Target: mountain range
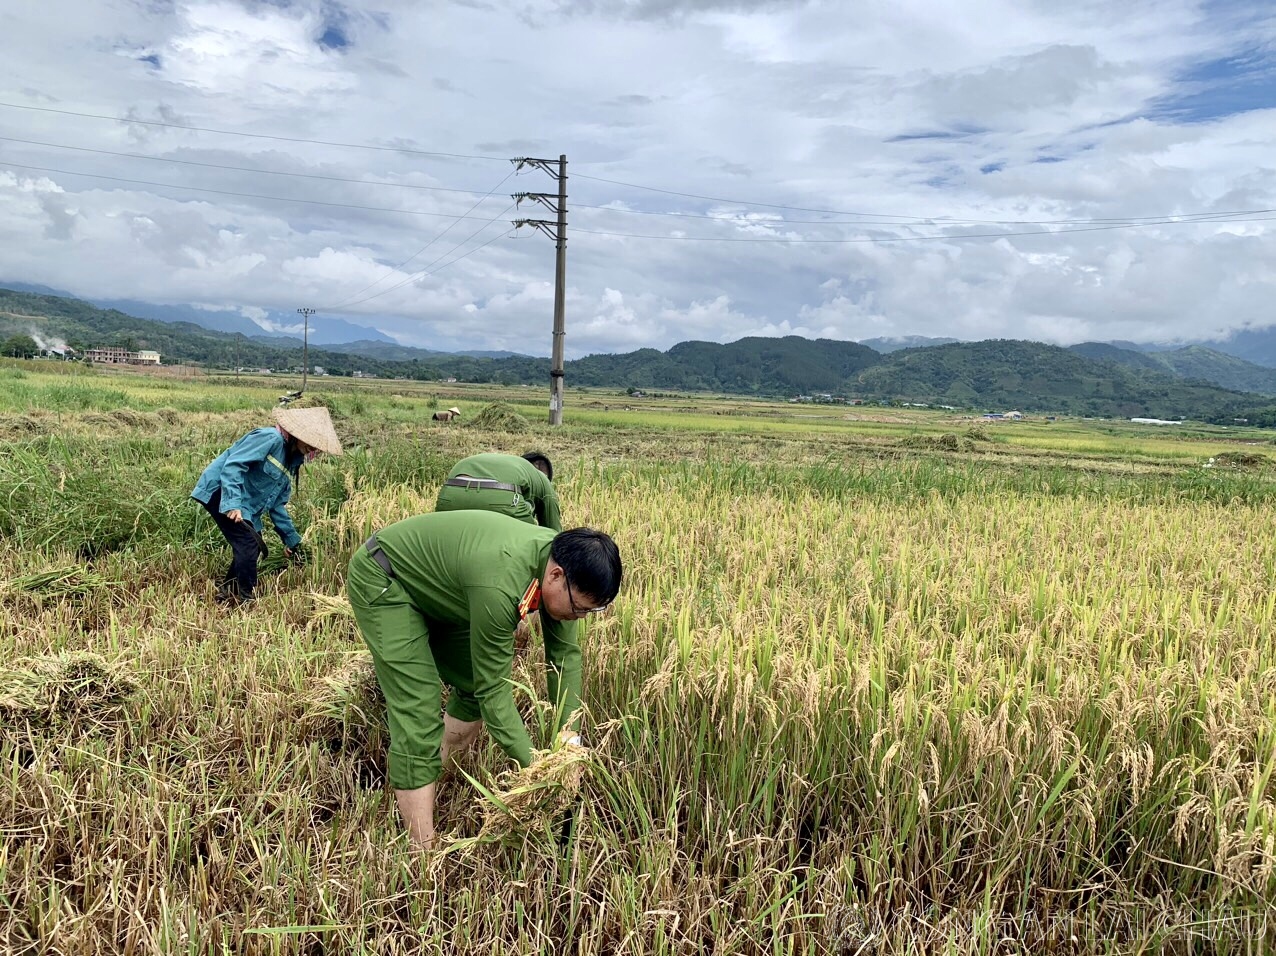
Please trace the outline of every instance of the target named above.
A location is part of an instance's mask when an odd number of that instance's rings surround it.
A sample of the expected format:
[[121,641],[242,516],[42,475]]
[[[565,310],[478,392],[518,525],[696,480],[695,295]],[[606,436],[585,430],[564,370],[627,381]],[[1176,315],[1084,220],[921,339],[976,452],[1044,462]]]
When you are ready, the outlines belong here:
[[[592,355],[565,364],[567,385],[617,388],[631,391],[698,390],[762,396],[833,395],[864,400],[920,402],[971,409],[1037,411],[1104,417],[1186,418],[1223,423],[1246,418],[1251,424],[1276,424],[1276,371],[1199,345],[1149,353],[1108,343],[1085,343],[1068,348],[1016,340],[941,343],[910,338],[910,347],[881,352],[861,343],[788,337],[750,337],[726,344],[688,341],[668,349]],[[33,334],[46,341],[62,340],[77,348],[107,345],[158,350],[166,363],[193,362],[224,368],[244,366],[286,370],[301,365],[300,341],[287,337],[221,333],[190,321],[158,321],[64,297],[0,289],[0,336]],[[311,345],[310,361],[334,374],[362,373],[427,381],[453,378],[459,381],[542,385],[548,380],[548,359],[498,353],[459,354],[436,352],[367,339],[341,345]]]

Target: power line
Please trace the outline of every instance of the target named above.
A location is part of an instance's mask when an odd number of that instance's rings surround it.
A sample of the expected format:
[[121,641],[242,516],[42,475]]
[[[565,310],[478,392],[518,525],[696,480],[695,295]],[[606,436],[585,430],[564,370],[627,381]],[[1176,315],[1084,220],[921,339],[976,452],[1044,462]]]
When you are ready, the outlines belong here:
[[[346,297],[346,299],[327,309],[334,310],[343,306],[351,299],[355,299],[364,292],[379,284],[386,278],[403,268],[451,230],[459,222],[465,218],[498,189],[516,172],[512,169],[494,186],[461,216],[455,217],[453,222],[432,238],[427,243],[406,259],[389,269],[381,277],[359,290]],[[490,222],[500,217],[494,217]]]
[[509,157],[500,157],[414,149],[405,147],[394,147],[318,140],[195,126],[175,123],[116,117],[107,115],[4,102],[0,102],[1,107],[96,119],[131,125],[141,125],[270,140],[285,142],[389,152],[430,157],[466,159],[506,162]]
[[502,237],[506,233],[498,234],[476,248],[434,269],[433,266],[464,245],[487,228],[492,223],[504,217],[515,204],[511,203],[505,210],[488,220],[476,230],[426,266],[424,270],[420,271],[381,291],[354,301],[347,301],[327,311],[333,311],[337,308],[348,308],[368,302],[427,276],[435,274],[445,268],[471,255]]
[[[957,240],[1074,233],[1154,226],[1198,223],[1268,221],[1264,214],[1276,213],[1276,209],[1260,209],[1241,213],[1193,214],[1197,218],[1166,218],[1153,220],[1125,221],[1072,228],[964,234],[942,234],[922,236],[864,237],[842,238],[810,238],[679,236],[626,233],[596,230],[576,229],[578,233],[603,236],[649,240],[750,243],[823,244],[843,244]],[[469,215],[455,216],[443,213],[267,195],[141,180],[16,163],[0,159],[0,166],[170,189],[271,201],[449,219],[478,219],[483,217]],[[903,228],[911,223],[893,223],[890,228]],[[751,221],[749,225],[773,225]],[[843,225],[835,221],[824,225]],[[781,221],[773,224],[780,226],[787,224]]]
[[[1150,216],[1104,217],[1035,220],[956,217],[943,215],[925,216],[824,209],[703,195],[579,174],[577,178],[708,202],[856,218],[839,220],[780,220],[786,225],[964,225],[1052,225],[1157,222],[1174,217],[1210,217],[1220,215],[1247,215],[1270,210],[1253,210],[1218,212],[1166,213]],[[315,180],[472,195],[481,195],[477,190],[351,178],[214,163],[1,136],[0,141],[134,159],[240,172],[311,179]],[[299,143],[336,146],[431,156],[496,160],[500,157],[437,152],[303,139],[111,117],[102,115],[0,102],[0,106],[35,110],[128,123],[133,123]],[[617,208],[610,205],[575,202],[574,206],[619,214],[695,219],[752,225],[758,223],[745,217]],[[95,175],[57,170],[46,170],[84,176]],[[153,185],[168,185],[135,180],[120,180]],[[225,193],[265,199],[251,194]],[[44,167],[25,166],[36,170]]]
[[750,225],[869,225],[896,227],[934,225],[1055,225],[1116,224],[1167,219],[1186,219],[1221,216],[1240,216],[1275,211],[1266,209],[1209,212],[1169,213],[1147,217],[1101,217],[1078,219],[1012,220],[976,219],[942,216],[907,219],[900,217],[895,221],[881,221],[884,216],[869,216],[853,219],[819,219],[815,220],[775,219],[751,219],[744,216],[731,216],[629,209],[618,209],[611,206],[574,203],[575,207],[580,207],[633,215],[642,215],[705,220],[716,222]]
[[310,179],[364,185],[370,185],[472,195],[479,195],[478,190],[471,190],[378,180],[357,179],[299,172],[276,170],[257,167],[247,167],[133,153],[121,152],[96,148],[38,141],[0,135],[0,141],[58,149],[78,151],[131,159],[136,159],[231,171]]
[[1006,220],[894,214],[825,209],[710,196],[614,180],[577,173],[576,177],[623,187],[700,200],[739,206],[748,206],[871,219],[910,220],[906,222],[879,224],[886,225],[931,224],[1018,225],[1131,223],[1159,221],[1177,215],[1189,217],[1204,217],[1220,215],[1244,215],[1257,212],[1270,212],[1274,210],[1253,210],[1237,212],[1209,212],[1081,219],[1037,220]]
[[[456,188],[343,177],[224,164],[124,152],[4,136],[0,136],[0,141],[149,161],[248,173],[300,178],[360,185],[369,185],[468,195],[489,196],[496,190],[485,192]],[[926,217],[894,222],[882,222],[883,216],[865,214],[868,218],[852,220],[774,220],[775,224],[792,225],[954,225],[971,224],[994,225],[1043,225],[1098,224],[1226,215],[1248,215],[1272,210],[1242,210],[1234,211],[1166,214],[1148,217],[1102,217],[1078,219],[1016,220],[975,219],[941,216]],[[625,215],[657,216],[680,219],[693,219],[745,225],[769,225],[772,221],[750,219],[744,216],[730,216],[650,210],[621,209],[608,205],[575,202],[574,206]]]
[[[437,218],[458,218],[447,214],[388,207],[377,207],[367,205],[265,195],[143,180],[127,178],[16,163],[5,159],[0,159],[0,167],[9,167],[141,185],[245,198],[381,212]],[[460,218],[476,219],[482,217],[464,216]]]
[[[1276,216],[1256,216],[1232,218],[1222,215],[1215,218],[1169,219],[1147,222],[1128,222],[1052,230],[1011,231],[959,234],[942,234],[918,236],[862,237],[846,238],[787,238],[680,236],[616,233],[576,228],[576,233],[623,238],[652,240],[751,243],[817,244],[840,244],[939,241],[956,241],[968,239],[1004,238],[1022,236],[1048,235],[1052,236],[1074,233],[1115,230],[1165,225],[1171,225],[1274,221]],[[1276,210],[1258,210],[1269,213]]]

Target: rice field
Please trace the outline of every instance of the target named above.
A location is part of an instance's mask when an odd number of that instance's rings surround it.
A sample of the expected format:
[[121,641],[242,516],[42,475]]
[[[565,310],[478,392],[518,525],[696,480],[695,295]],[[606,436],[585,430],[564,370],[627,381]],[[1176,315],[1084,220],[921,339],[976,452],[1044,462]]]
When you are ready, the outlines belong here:
[[[1276,946],[1276,648],[1276,450],[1258,430],[1152,434],[1110,422],[992,426],[916,412],[889,423],[779,404],[677,400],[644,415],[624,396],[569,393],[566,426],[543,425],[543,395],[501,389],[430,393],[418,383],[332,384],[328,397],[348,455],[305,468],[292,512],[313,559],[305,568],[267,565],[256,604],[228,613],[210,600],[226,549],[211,522],[186,496],[206,462],[265,417],[282,383],[52,375],[35,363],[6,364],[0,381],[0,953],[251,954],[579,953],[750,954],[1268,953]],[[619,542],[627,570],[620,599],[584,633],[587,757],[569,770],[577,787],[545,813],[511,817],[504,755],[486,743],[440,783],[441,850],[423,858],[409,852],[383,773],[386,735],[358,636],[341,605],[345,560],[372,529],[427,509],[453,460],[480,449],[552,455],[566,524],[602,527]],[[533,694],[543,681],[537,641],[515,672],[529,729],[548,747],[552,731]],[[526,417],[493,416],[494,428],[467,422],[497,396]],[[463,406],[461,425],[428,422],[436,402]],[[1216,457],[1245,445],[1243,467]]]

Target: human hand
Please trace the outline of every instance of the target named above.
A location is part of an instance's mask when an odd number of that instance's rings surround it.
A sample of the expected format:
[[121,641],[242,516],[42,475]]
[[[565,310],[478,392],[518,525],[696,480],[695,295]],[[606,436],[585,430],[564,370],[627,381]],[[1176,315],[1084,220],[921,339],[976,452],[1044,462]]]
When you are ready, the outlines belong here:
[[304,566],[308,563],[309,559],[308,553],[300,543],[296,546],[291,548],[285,548],[285,554],[293,563],[299,566]]
[[558,737],[558,743],[560,747],[566,747],[570,746],[579,747],[583,746],[580,735],[576,731],[566,728],[559,732]]
[[233,521],[239,523],[243,521],[242,513],[240,509],[232,509],[232,510],[225,512],[226,516]]

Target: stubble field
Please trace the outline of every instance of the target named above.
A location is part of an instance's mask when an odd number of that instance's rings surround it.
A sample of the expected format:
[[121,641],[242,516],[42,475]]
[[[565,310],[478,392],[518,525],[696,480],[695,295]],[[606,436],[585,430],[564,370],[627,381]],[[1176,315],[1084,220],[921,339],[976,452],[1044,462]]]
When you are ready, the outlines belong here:
[[[266,422],[280,384],[59,373],[40,363],[0,366],[0,946],[7,953],[1005,953],[1268,952],[1276,943],[1276,482],[1262,434],[1205,430],[1165,434],[1109,423],[987,425],[915,412],[888,423],[844,410],[698,398],[639,405],[624,396],[570,395],[566,426],[548,429],[539,393],[391,384],[311,383],[330,405],[348,455],[304,468],[292,511],[314,560],[306,568],[268,568],[257,603],[229,613],[210,600],[227,549],[189,492],[203,466],[244,431]],[[554,458],[565,524],[602,527],[619,541],[627,572],[620,599],[584,632],[589,773],[571,820],[500,842],[477,841],[484,796],[459,772],[440,785],[444,850],[423,859],[409,853],[383,777],[385,737],[373,714],[332,704],[332,689],[364,651],[352,624],[323,598],[342,595],[345,560],[372,529],[429,508],[450,462],[473,451],[534,449]],[[512,399],[529,424],[487,429],[467,423],[493,397]],[[486,786],[507,766],[499,750],[487,744],[463,768]],[[515,677],[531,689],[544,685],[536,646]],[[465,410],[461,425],[428,422],[434,400]],[[542,714],[524,694],[529,723],[546,737]]]

